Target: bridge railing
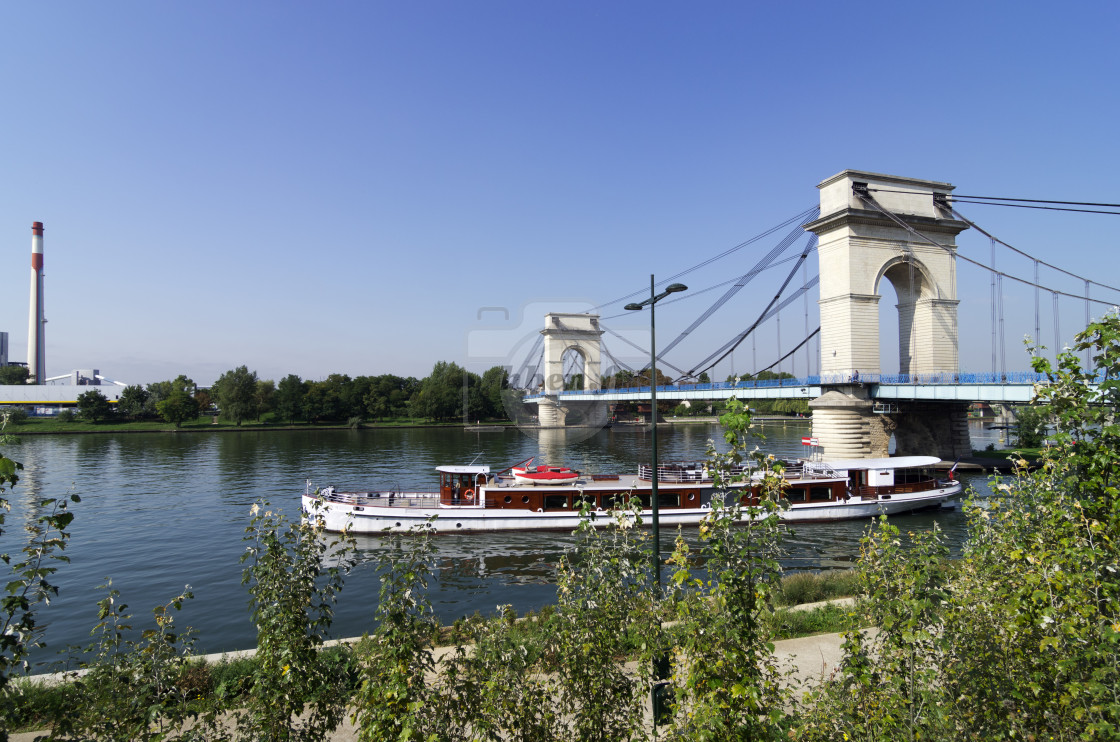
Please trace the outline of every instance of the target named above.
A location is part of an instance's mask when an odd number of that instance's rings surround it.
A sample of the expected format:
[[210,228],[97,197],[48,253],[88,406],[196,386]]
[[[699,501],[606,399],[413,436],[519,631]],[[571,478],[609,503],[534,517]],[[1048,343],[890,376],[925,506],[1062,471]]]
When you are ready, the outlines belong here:
[[857,372],[840,374],[826,374],[819,377],[821,384],[847,384],[851,383],[880,384],[945,385],[958,384],[1031,384],[1046,381],[1045,375],[1032,371],[1017,371],[1013,372],[943,372],[920,374],[890,374]]
[[[890,374],[857,372],[841,374],[827,374],[795,378],[771,379],[742,379],[736,382],[713,382],[688,384],[658,385],[657,392],[707,391],[735,389],[804,387],[834,384],[947,385],[987,385],[1032,384],[1047,381],[1047,376],[1031,371],[1009,372],[943,372],[924,374]],[[579,390],[558,392],[559,396],[621,393],[648,394],[651,388],[647,386],[615,387],[587,391]],[[541,396],[538,392],[527,395],[533,397]]]
[[[656,386],[658,392],[669,392],[687,390],[703,391],[732,389],[739,388],[770,388],[812,386],[821,384],[820,377],[812,376],[802,378],[784,379],[750,380],[744,379],[738,382],[715,382],[690,384],[686,383]],[[582,390],[565,391],[557,392],[560,396],[571,395],[626,393],[649,393],[651,388],[649,385],[632,387],[612,387],[586,391]],[[539,392],[532,395],[538,396]]]

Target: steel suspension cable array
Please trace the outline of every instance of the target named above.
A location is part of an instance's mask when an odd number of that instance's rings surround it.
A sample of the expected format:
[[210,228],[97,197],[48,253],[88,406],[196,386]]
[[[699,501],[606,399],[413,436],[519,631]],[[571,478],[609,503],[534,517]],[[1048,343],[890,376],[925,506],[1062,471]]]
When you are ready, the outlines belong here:
[[661,351],[666,354],[682,341],[758,275],[772,262],[794,244],[800,236],[804,234],[803,226],[813,219],[807,218],[796,226],[747,273],[739,277],[733,286],[728,290]]
[[[795,223],[802,224],[812,220],[819,209],[819,204],[814,206],[799,213],[777,225],[737,245],[667,278],[660,280],[657,285],[669,283],[723,258],[768,236]],[[601,309],[647,293],[647,289],[643,288],[594,307],[589,311],[596,311]]]
[[788,358],[792,356],[809,342],[814,337],[818,335],[820,331],[819,325],[818,328],[810,333],[803,341],[783,356],[779,358],[769,366],[759,370],[755,372],[757,373],[768,371],[781,363]]
[[[916,230],[892,213],[879,205],[874,199],[858,192],[857,197],[867,204],[919,239],[947,251],[952,252],[953,248],[938,242]],[[964,255],[957,251],[956,258],[986,270],[995,272],[1004,277],[1028,286],[1037,286],[1034,282],[1006,273],[998,271],[994,268]],[[1066,297],[1090,301],[1112,307],[1117,302],[1108,302],[1040,286],[1042,288]],[[974,227],[982,234],[991,237],[989,233],[978,227],[954,209],[949,209],[956,217]],[[997,238],[993,239],[1026,257],[1032,257],[1013,248]],[[1114,291],[1120,290],[1110,286],[1093,282],[1095,284]],[[1072,276],[1086,280],[1076,275],[1055,267],[1055,269]]]
[[761,315],[750,327],[722,348],[702,361],[687,373],[687,377],[694,377],[699,373],[707,372],[732,352],[748,336],[753,332],[777,303],[800,266],[816,246],[816,235],[811,235],[799,259]]
[[[996,206],[1091,213],[1111,215],[1120,215],[1120,204],[1039,199],[982,196],[955,194],[946,194],[947,201],[955,203],[967,203]],[[878,192],[908,195],[914,195],[914,191],[909,191],[881,188],[869,188],[868,192]],[[1059,208],[1062,206],[1094,206],[1115,209],[1109,211],[1086,209]],[[1059,207],[1035,205],[1033,204],[1058,204]]]

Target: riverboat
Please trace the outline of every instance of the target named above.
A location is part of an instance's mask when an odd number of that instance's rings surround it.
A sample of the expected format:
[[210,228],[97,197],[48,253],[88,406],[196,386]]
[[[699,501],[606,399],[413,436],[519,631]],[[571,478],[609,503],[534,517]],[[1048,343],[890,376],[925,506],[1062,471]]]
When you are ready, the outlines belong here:
[[[521,530],[574,530],[585,516],[606,525],[608,512],[636,498],[642,505],[642,521],[648,525],[652,514],[652,468],[642,465],[636,475],[580,475],[571,483],[559,485],[523,484],[482,464],[461,466],[438,466],[439,488],[436,492],[370,491],[342,492],[333,487],[313,489],[309,480],[301,501],[305,516],[319,520],[326,530],[367,534],[409,530],[418,526],[445,533]],[[951,473],[944,479],[930,468],[941,460],[927,455],[825,462],[804,460],[786,466],[781,519],[791,522],[823,522],[868,518],[938,507],[960,495],[962,487]],[[658,466],[658,521],[665,526],[696,525],[710,512],[713,498],[721,496],[705,463],[669,463]],[[757,473],[730,487],[728,492],[744,506],[757,505],[760,485]],[[743,518],[752,517],[745,506]]]

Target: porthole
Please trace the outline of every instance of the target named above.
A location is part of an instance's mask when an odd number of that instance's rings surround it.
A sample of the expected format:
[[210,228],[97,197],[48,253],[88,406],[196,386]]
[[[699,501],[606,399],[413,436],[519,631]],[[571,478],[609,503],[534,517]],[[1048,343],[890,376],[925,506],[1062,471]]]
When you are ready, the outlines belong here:
[[456,523],[456,528],[462,528],[462,523],[460,522],[458,523]]
[[395,523],[395,527],[400,528],[401,526],[401,521],[400,523],[399,521]]
[[508,495],[507,494],[504,498],[504,502],[509,505],[512,501],[512,498]]
[[695,501],[696,497],[696,493],[690,493],[688,496],[688,500],[691,501]]
[[526,495],[522,497],[522,500],[523,504],[528,504],[529,502],[529,497]]

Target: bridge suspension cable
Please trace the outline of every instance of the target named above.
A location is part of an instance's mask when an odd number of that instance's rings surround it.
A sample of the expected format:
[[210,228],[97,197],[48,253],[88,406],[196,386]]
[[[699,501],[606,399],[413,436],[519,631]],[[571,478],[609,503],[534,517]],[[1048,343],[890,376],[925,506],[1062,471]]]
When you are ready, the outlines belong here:
[[[919,239],[947,251],[953,251],[952,247],[940,243],[915,229],[894,214],[877,203],[873,198],[857,192],[858,196],[867,204]],[[1036,286],[1034,282],[1003,272],[998,271],[993,267],[964,255],[957,251],[956,258],[989,271],[993,271],[1004,277],[1028,286]],[[1109,306],[1115,305],[1116,302],[1100,300],[1042,286],[1040,287],[1067,297],[1088,301]],[[991,238],[990,234],[967,219],[956,210],[950,208],[951,212],[959,219],[974,227],[982,234]],[[1081,280],[1089,280],[1041,261],[1042,264]],[[1012,247],[998,238],[994,238],[998,242],[1024,256],[1034,259],[1029,255]],[[1095,285],[1115,291],[1120,291],[1120,289],[1091,281]]]
[[[649,349],[645,349],[616,332],[615,332],[605,325],[600,324],[601,329],[619,339],[623,342],[640,351],[647,355],[649,354]],[[685,374],[682,370],[662,359],[659,352],[657,358],[658,363],[667,366],[679,374]],[[646,367],[643,364],[642,368]]]
[[[770,235],[795,223],[803,224],[813,220],[819,212],[819,205],[814,205],[777,225],[737,245],[673,275],[658,281],[658,286],[672,282],[699,269],[730,255]],[[591,309],[590,311],[597,311],[605,307],[626,301],[640,295],[649,293],[643,288],[618,298],[605,302]]]
[[757,370],[754,375],[770,370],[795,354],[799,350],[812,340],[812,338],[818,335],[820,331],[820,326],[810,333],[795,347],[783,356],[779,358],[769,366],[765,368]]
[[[1080,212],[1085,213],[1097,213],[1109,215],[1120,215],[1120,204],[1039,199],[981,196],[957,194],[947,194],[947,200],[954,203],[968,203],[984,205]],[[868,192],[880,192],[913,195],[913,191],[907,191],[882,188],[868,188]],[[1107,211],[1084,209],[1077,209],[1059,208],[1063,206],[1096,206],[1115,210]],[[1044,206],[1031,204],[1057,204],[1058,206]]]
[[[768,317],[770,312],[776,305],[798,269],[815,247],[816,243],[815,234],[807,242],[804,250],[790,272],[760,316],[748,329],[701,362],[687,373],[686,377],[693,377],[700,373],[708,371],[728,355]],[[795,292],[782,306],[797,298],[799,294]],[[777,308],[780,312],[781,305]],[[819,282],[819,276],[815,280]]]
[[807,218],[799,223],[749,271],[737,279],[735,283],[682,332],[663,349],[662,353],[667,353],[675,347],[693,331],[709,318],[720,308],[796,242],[798,238],[804,234],[803,226],[813,220]]
[[[993,248],[992,265],[986,265],[956,252],[957,258],[992,272],[994,283],[992,304],[993,314],[993,343],[995,343],[997,311],[999,327],[999,348],[1003,347],[1002,281],[1005,277],[1036,289],[1045,288],[1051,292],[1054,300],[1056,319],[1058,297],[1063,296],[1085,301],[1086,326],[1089,322],[1089,307],[1091,302],[1113,307],[1118,302],[1096,299],[1090,296],[1090,285],[1096,285],[1109,290],[1120,292],[1117,288],[1096,282],[1040,260],[1000,240],[967,218],[949,204],[949,197],[934,195],[935,202],[963,222],[989,238]],[[1018,254],[1036,263],[1035,281],[1031,281],[995,269],[994,247],[997,242]],[[936,241],[915,229],[877,202],[870,192],[886,192],[886,189],[857,188],[853,192],[861,201],[882,214],[917,238],[950,252],[952,248]],[[1037,264],[1042,264],[1068,276],[1084,281],[1085,291],[1083,296],[1040,285],[1037,275]],[[1060,342],[1057,323],[1055,329],[1055,353]],[[995,366],[996,348],[993,345],[993,371]],[[1090,364],[1091,360],[1087,351],[1086,365]]]

